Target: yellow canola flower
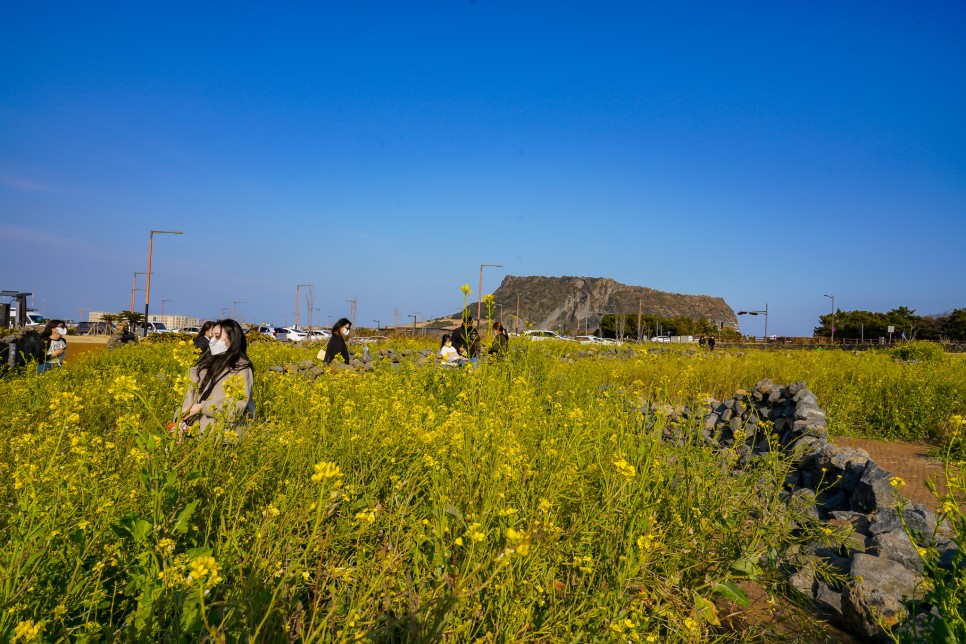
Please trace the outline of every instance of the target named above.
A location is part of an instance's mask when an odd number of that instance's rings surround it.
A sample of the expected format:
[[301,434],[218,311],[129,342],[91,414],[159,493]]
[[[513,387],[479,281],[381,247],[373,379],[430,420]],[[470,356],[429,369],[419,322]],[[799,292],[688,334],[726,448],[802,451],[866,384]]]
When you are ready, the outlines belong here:
[[901,477],[897,476],[890,477],[890,484],[895,490],[906,485],[905,481]]
[[35,622],[31,619],[22,621],[15,627],[13,642],[29,642],[38,639],[43,626],[43,622]]
[[464,285],[460,287],[460,291],[466,296],[472,295],[473,293],[469,285],[470,284],[464,284]]
[[312,475],[311,480],[316,483],[320,483],[324,480],[341,477],[342,473],[339,467],[334,462],[321,461],[314,466],[315,474]]
[[220,568],[216,560],[211,555],[204,555],[196,558],[192,561],[189,567],[189,574],[186,580],[187,584],[195,581],[200,582],[210,588],[220,583],[223,579],[220,575]]
[[613,462],[613,465],[617,468],[618,472],[628,480],[634,477],[636,473],[636,468],[628,463],[623,457]]

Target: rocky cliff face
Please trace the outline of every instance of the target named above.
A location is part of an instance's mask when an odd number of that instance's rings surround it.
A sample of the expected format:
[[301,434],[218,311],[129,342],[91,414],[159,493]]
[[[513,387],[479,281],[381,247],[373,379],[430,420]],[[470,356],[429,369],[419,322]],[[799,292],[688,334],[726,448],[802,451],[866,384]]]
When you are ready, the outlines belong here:
[[520,318],[530,323],[535,328],[576,328],[578,311],[582,327],[586,324],[593,330],[604,314],[616,313],[654,315],[667,318],[681,316],[710,319],[736,329],[737,320],[734,312],[723,299],[709,296],[668,293],[645,287],[625,285],[608,278],[520,276],[507,276],[493,295],[496,303],[503,306],[503,319],[511,329],[517,309],[518,297]]

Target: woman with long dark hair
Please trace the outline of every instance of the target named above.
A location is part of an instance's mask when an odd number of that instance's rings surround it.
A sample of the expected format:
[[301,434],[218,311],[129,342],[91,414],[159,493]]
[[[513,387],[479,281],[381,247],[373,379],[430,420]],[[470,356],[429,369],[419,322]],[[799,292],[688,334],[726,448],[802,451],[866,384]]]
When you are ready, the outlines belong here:
[[41,334],[41,338],[44,346],[44,353],[43,360],[38,362],[37,371],[39,375],[49,370],[62,365],[65,357],[67,345],[66,339],[67,331],[65,322],[61,320],[48,320]]
[[247,355],[247,342],[243,330],[235,320],[225,319],[214,323],[212,330],[212,337],[208,349],[191,369],[189,374],[192,384],[185,396],[181,411],[181,417],[187,424],[200,423],[202,435],[216,421],[223,423],[226,428],[239,424],[247,417],[254,417],[254,404],[252,397],[254,367]]
[[331,337],[328,341],[323,359],[323,363],[327,365],[330,364],[336,355],[341,355],[346,364],[350,364],[350,356],[347,345],[348,337],[352,326],[351,321],[346,318],[340,318],[332,328]]
[[215,326],[215,322],[209,320],[204,322],[199,332],[193,341],[194,346],[204,355],[207,351],[213,335],[212,330]]

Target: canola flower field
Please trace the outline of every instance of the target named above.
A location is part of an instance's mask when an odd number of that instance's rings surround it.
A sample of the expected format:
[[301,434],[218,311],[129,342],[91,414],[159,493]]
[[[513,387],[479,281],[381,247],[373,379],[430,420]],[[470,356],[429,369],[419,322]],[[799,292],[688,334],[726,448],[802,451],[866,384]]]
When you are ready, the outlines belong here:
[[791,463],[776,450],[741,470],[735,454],[702,446],[698,426],[676,428],[689,439],[675,445],[658,439],[669,419],[660,412],[641,411],[654,401],[700,409],[710,395],[721,400],[767,376],[776,382],[806,381],[828,412],[831,433],[931,439],[955,446],[957,421],[966,409],[966,362],[957,357],[902,364],[886,353],[802,352],[707,353],[672,349],[622,360],[594,354],[562,359],[575,345],[515,342],[512,356],[461,370],[405,361],[398,370],[379,362],[374,372],[326,374],[315,380],[267,371],[268,366],[308,359],[318,350],[259,341],[248,350],[256,366],[256,419],[239,441],[233,433],[177,443],[166,429],[180,403],[195,354],[189,343],[133,345],[43,375],[28,374],[0,379],[0,475],[5,481],[0,529],[0,641],[186,640],[319,641],[746,641],[762,637],[759,625],[740,619],[749,582],[770,598],[785,592],[779,568],[793,564],[797,545],[817,539],[843,539],[795,514],[781,499],[781,483]]

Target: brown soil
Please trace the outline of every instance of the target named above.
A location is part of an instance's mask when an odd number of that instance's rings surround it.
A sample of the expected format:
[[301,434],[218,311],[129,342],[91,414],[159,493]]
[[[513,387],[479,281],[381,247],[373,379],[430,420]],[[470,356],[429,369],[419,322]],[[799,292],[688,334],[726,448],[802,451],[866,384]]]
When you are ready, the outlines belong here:
[[67,362],[74,362],[99,355],[104,352],[108,338],[105,336],[68,336],[67,340],[68,344],[68,348],[66,358]]
[[894,442],[872,439],[838,437],[832,441],[843,447],[861,448],[868,452],[871,458],[882,468],[903,479],[907,485],[900,490],[902,494],[910,501],[924,504],[932,510],[936,510],[936,498],[925,486],[925,480],[933,480],[939,493],[943,494],[947,491],[943,466],[941,462],[928,456],[933,446],[926,443],[914,442]]

